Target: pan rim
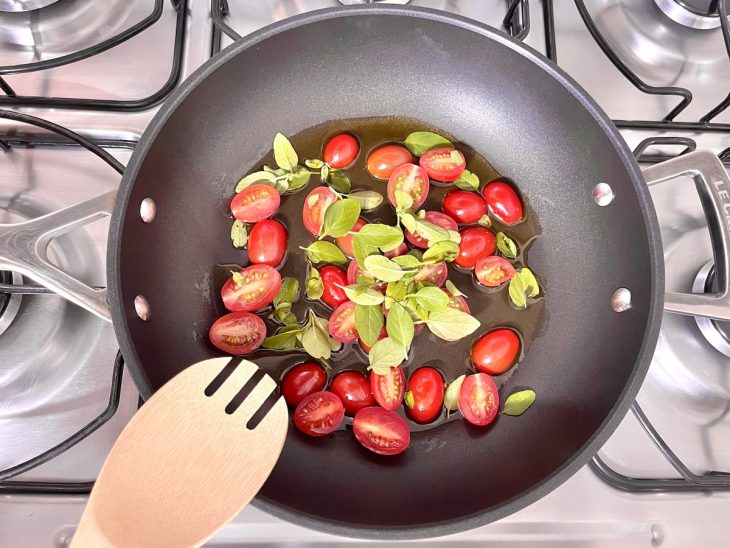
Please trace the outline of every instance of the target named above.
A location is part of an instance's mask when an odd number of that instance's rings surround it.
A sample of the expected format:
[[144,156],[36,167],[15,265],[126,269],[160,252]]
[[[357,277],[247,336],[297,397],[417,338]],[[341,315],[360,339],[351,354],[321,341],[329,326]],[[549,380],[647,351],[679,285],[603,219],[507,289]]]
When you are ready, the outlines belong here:
[[124,172],[110,223],[107,259],[107,276],[114,329],[131,375],[142,397],[146,400],[152,392],[131,338],[121,294],[120,275],[122,230],[134,182],[148,152],[162,128],[181,102],[210,74],[243,51],[266,39],[291,29],[332,18],[368,15],[388,15],[412,17],[453,25],[495,41],[526,58],[557,81],[577,99],[601,128],[622,161],[634,187],[642,211],[647,237],[652,283],[646,331],[631,374],[617,402],[589,440],[564,463],[540,483],[486,511],[422,525],[379,528],[337,522],[290,509],[263,497],[253,498],[252,504],[268,513],[292,523],[330,534],[378,540],[406,540],[441,536],[466,531],[496,521],[527,507],[558,487],[588,463],[618,427],[636,396],[648,370],[658,337],[663,309],[664,283],[664,261],[658,222],[651,197],[638,165],[615,125],[584,89],[554,63],[532,48],[494,28],[464,17],[429,8],[382,5],[361,5],[327,8],[298,15],[262,28],[243,38],[207,61],[174,90],[157,113],[142,136]]

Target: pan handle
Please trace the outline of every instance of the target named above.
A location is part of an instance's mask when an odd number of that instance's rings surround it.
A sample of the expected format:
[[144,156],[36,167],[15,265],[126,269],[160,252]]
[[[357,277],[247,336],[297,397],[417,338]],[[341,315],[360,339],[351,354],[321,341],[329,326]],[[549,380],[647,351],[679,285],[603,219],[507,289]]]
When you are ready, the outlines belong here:
[[684,175],[690,175],[695,182],[708,223],[714,256],[716,277],[719,289],[718,293],[708,294],[692,294],[668,292],[665,297],[665,310],[679,314],[703,317],[720,320],[730,320],[730,290],[728,278],[730,271],[730,179],[722,163],[715,154],[707,150],[698,150],[643,169],[643,174],[649,186]]
[[116,191],[112,191],[87,201],[59,210],[35,219],[15,224],[0,224],[0,269],[10,270],[27,276],[65,298],[88,310],[103,319],[111,322],[111,314],[106,289],[95,289],[78,280],[54,266],[48,259],[48,246],[52,239],[79,226],[85,225],[104,216],[110,216],[116,197]]

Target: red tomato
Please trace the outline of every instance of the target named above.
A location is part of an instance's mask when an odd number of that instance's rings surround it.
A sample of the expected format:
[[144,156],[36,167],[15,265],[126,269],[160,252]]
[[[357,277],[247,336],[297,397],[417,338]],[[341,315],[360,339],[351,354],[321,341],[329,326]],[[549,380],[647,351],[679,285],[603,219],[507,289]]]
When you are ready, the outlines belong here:
[[430,423],[440,415],[443,406],[444,392],[444,381],[440,373],[433,368],[425,366],[418,369],[409,376],[408,383],[408,391],[405,395],[406,413],[411,419],[419,423]]
[[248,354],[258,349],[266,336],[266,326],[261,318],[248,312],[233,312],[221,317],[214,322],[209,331],[209,337],[214,346],[226,353],[237,355]]
[[281,285],[281,277],[278,271],[270,266],[261,264],[247,267],[239,272],[240,276],[231,277],[222,287],[221,294],[224,306],[230,311],[257,311],[269,305],[278,293]]
[[330,392],[320,391],[312,394],[304,398],[297,406],[294,412],[293,420],[296,427],[306,434],[315,437],[320,437],[328,434],[337,429],[342,422],[344,415],[344,408],[339,398]]
[[347,276],[344,270],[334,265],[326,265],[318,269],[324,288],[324,292],[321,298],[323,302],[332,308],[336,308],[341,304],[349,300],[344,291],[340,286],[348,286]]
[[326,385],[327,375],[323,367],[316,361],[310,360],[296,365],[287,371],[280,382],[280,392],[283,396],[287,404],[294,406],[299,404],[306,396],[324,389]]
[[255,224],[250,233],[247,245],[249,261],[253,264],[263,264],[275,267],[279,265],[283,259],[287,249],[288,234],[285,228],[278,222],[274,220],[264,220]]
[[277,211],[280,205],[281,198],[277,190],[268,184],[258,183],[247,187],[235,195],[231,202],[231,209],[233,214],[236,219],[246,223],[258,222],[271,216]]
[[461,240],[459,244],[459,252],[455,260],[455,264],[463,268],[474,268],[478,261],[484,258],[494,254],[497,248],[496,237],[493,232],[486,228],[477,226],[467,228],[460,230]]
[[413,157],[409,151],[403,146],[390,144],[382,146],[371,152],[367,159],[367,169],[370,174],[377,179],[386,180],[390,177],[395,169],[404,164],[413,163]]
[[441,287],[446,281],[448,274],[448,269],[445,262],[442,262],[433,264],[421,266],[413,278],[415,281],[426,282],[430,283],[436,286]]
[[395,191],[399,190],[410,195],[413,200],[413,209],[416,209],[424,203],[428,195],[429,189],[429,180],[425,169],[410,163],[399,166],[392,174],[388,180],[387,191],[388,199],[393,206],[396,206],[395,197]]
[[520,198],[514,188],[510,185],[502,181],[494,181],[484,186],[482,190],[482,195],[487,205],[491,215],[506,225],[512,225],[521,221],[523,216],[523,206]]
[[374,372],[370,373],[371,390],[375,399],[380,406],[389,411],[393,411],[402,403],[405,390],[405,375],[401,367],[390,367],[388,374],[378,374]]
[[429,177],[438,181],[452,182],[458,179],[466,168],[466,162],[464,156],[460,151],[452,148],[436,148],[428,151],[421,156],[419,161],[419,165],[426,169]]
[[[368,345],[361,339],[359,339],[358,342],[359,346],[367,353],[369,353],[371,348],[372,347]],[[382,340],[382,339],[387,337],[387,331],[385,326],[384,326],[381,331],[379,335],[377,340]]]
[[328,187],[324,186],[320,186],[311,191],[305,200],[302,213],[303,221],[306,229],[314,236],[318,236],[323,222],[324,212],[326,207],[338,200],[338,196]]
[[472,224],[477,222],[487,211],[487,206],[484,200],[476,193],[459,190],[450,193],[445,196],[442,202],[442,210],[459,224]]
[[363,374],[357,371],[345,371],[335,376],[330,385],[329,390],[340,399],[348,416],[354,416],[360,409],[377,404],[372,393],[369,379]]
[[409,250],[407,244],[401,243],[396,249],[386,252],[384,252],[384,256],[390,259],[399,256],[406,254]]
[[[458,231],[458,224],[449,216],[437,211],[428,211],[425,213],[424,220],[425,220],[447,230],[451,230]],[[405,235],[407,240],[413,245],[424,250],[428,248],[428,241],[417,234],[413,233],[406,230]]]
[[446,289],[441,289],[446,292],[450,299],[448,305],[450,307],[459,310],[468,314],[470,314],[470,309],[466,300],[463,296],[459,295],[454,296]]
[[472,347],[471,356],[471,362],[477,371],[493,375],[500,375],[512,367],[518,360],[521,344],[518,336],[512,329],[501,328],[490,331],[478,339]]
[[499,398],[497,386],[491,378],[486,373],[478,373],[469,375],[465,378],[460,390],[458,401],[459,410],[467,421],[473,424],[481,426],[487,425],[493,421],[497,414],[499,406]]
[[[362,270],[356,260],[353,259],[348,265],[347,274],[347,282],[352,285],[357,283],[357,278],[361,276],[372,277],[370,273]],[[384,282],[379,282],[375,284],[375,289],[384,292],[388,284]]]
[[329,319],[329,331],[331,336],[337,341],[343,343],[348,343],[355,342],[358,338],[358,333],[355,324],[355,303],[348,301],[338,306],[333,312]]
[[[352,240],[354,235],[349,233],[344,236],[334,239],[339,247],[348,257],[354,257],[353,245]],[[356,222],[354,226],[350,230],[350,232],[359,232],[362,227],[368,223],[363,218],[359,218]]]
[[353,432],[357,440],[367,449],[381,455],[396,455],[406,450],[410,442],[410,433],[405,420],[393,411],[388,411],[379,407],[375,406],[362,409],[356,414],[353,424]]
[[340,169],[348,166],[353,163],[359,152],[359,144],[356,138],[346,132],[332,137],[325,146],[323,156],[324,161],[332,168]]
[[478,282],[483,285],[489,287],[496,287],[512,279],[516,273],[514,268],[508,261],[501,257],[493,256],[488,256],[479,260],[475,266],[474,271]]

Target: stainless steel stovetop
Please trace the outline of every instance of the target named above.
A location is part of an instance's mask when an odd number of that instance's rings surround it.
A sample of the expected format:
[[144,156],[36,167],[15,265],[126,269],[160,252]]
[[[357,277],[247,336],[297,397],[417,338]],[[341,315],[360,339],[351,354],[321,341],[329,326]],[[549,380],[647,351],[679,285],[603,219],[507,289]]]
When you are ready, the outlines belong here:
[[[682,480],[636,418],[646,419],[691,474],[730,470],[730,350],[724,325],[665,313],[657,352],[639,397],[639,414],[629,414],[594,462],[546,497],[515,515],[479,529],[434,541],[440,545],[468,543],[483,546],[661,546],[726,545],[730,536],[730,489],[700,489]],[[339,4],[336,0],[178,0],[0,0],[0,106],[42,117],[92,138],[124,164],[165,95],[205,60],[231,43],[231,38],[298,13]],[[516,0],[508,29],[502,24],[509,5],[503,0],[412,0],[409,4],[444,9],[505,29],[554,59],[588,91],[617,123],[630,147],[647,146],[639,158],[646,164],[679,154],[687,147],[708,148],[730,161],[730,112],[721,112],[707,123],[697,123],[730,93],[730,49],[725,45],[718,15],[697,15],[715,1],[684,0],[684,9],[674,0]],[[137,408],[139,395],[125,372],[118,397],[112,387],[117,343],[110,325],[52,294],[15,294],[0,300],[0,450],[0,470],[14,469],[69,438],[106,410],[111,417],[87,437],[54,458],[0,484],[0,546],[66,546],[82,510],[86,497],[69,493],[87,490],[113,441]],[[29,219],[114,189],[120,175],[92,154],[33,127],[0,118],[0,155],[0,224]],[[667,291],[701,291],[712,257],[708,228],[693,184],[679,179],[651,187],[665,247]],[[210,546],[247,545],[339,544],[353,542],[287,524],[250,506],[210,542]],[[95,286],[104,286],[106,225],[103,220],[56,239],[51,253],[59,266]],[[645,86],[684,88],[692,92],[692,102],[670,122],[663,121],[682,97],[647,93],[630,82],[633,77]],[[33,283],[13,276],[0,281],[17,285]],[[113,46],[108,41],[120,33],[130,39]],[[610,61],[613,55],[623,66],[623,73]],[[82,58],[63,65],[68,55]],[[117,409],[107,410],[110,396]]]

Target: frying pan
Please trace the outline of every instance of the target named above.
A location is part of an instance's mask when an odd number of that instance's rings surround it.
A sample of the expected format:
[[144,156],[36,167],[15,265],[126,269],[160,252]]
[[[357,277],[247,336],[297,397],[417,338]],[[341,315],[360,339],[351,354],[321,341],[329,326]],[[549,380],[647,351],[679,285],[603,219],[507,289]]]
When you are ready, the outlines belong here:
[[[551,491],[585,464],[607,439],[632,403],[648,367],[657,338],[664,300],[662,251],[657,223],[644,178],[615,127],[580,87],[548,60],[498,31],[463,18],[432,10],[386,6],[362,6],[313,12],[258,30],[207,62],[170,96],[144,134],[126,169],[116,199],[112,193],[23,225],[1,227],[1,267],[23,272],[98,315],[113,320],[123,355],[144,398],[185,366],[217,354],[207,341],[208,328],[221,311],[211,265],[242,261],[229,239],[230,219],[226,214],[234,183],[268,153],[274,133],[294,134],[325,121],[395,115],[420,119],[446,131],[490,160],[498,171],[516,180],[542,231],[530,251],[530,264],[544,281],[544,308],[534,340],[515,374],[502,385],[501,397],[523,386],[538,393],[537,404],[520,418],[500,417],[491,428],[477,429],[458,421],[413,434],[411,446],[401,457],[388,459],[369,454],[344,431],[316,441],[291,430],[281,460],[254,503],[269,512],[302,525],[338,534],[375,538],[411,538],[441,535],[479,526],[517,511]],[[726,262],[729,237],[722,209],[728,177],[716,157],[700,151],[651,168],[646,177],[654,183],[685,172],[695,179],[711,223],[720,235],[715,241],[721,296],[667,295],[667,308],[686,314],[720,314],[727,299]],[[108,297],[49,266],[44,249],[52,236],[104,214],[111,214],[108,254]],[[448,346],[435,355],[449,368]],[[278,358],[252,356],[266,368]]]

